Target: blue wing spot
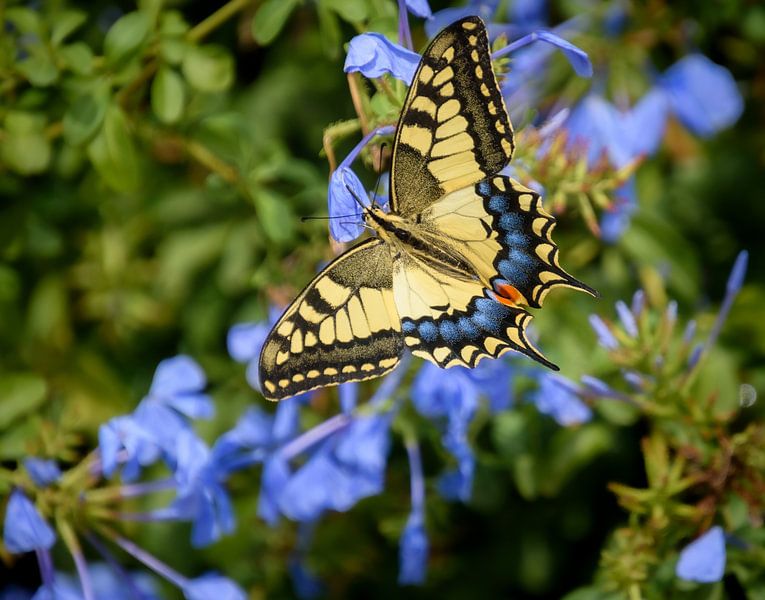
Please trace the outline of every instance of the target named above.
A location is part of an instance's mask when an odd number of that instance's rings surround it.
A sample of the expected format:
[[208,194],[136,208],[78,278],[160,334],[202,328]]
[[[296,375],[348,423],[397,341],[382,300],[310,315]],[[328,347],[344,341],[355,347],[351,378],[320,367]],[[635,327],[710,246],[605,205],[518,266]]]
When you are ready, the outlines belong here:
[[434,342],[438,337],[438,329],[435,324],[431,321],[426,321],[419,324],[418,329],[420,338],[424,341],[428,343]]
[[482,181],[477,185],[479,193],[485,196],[488,196],[491,190],[491,188],[490,184],[486,181]]
[[411,333],[415,331],[416,327],[416,325],[410,320],[402,320],[402,332],[405,333]]
[[528,236],[521,232],[510,232],[505,235],[505,241],[507,245],[512,246],[527,246],[530,240]]
[[507,212],[509,208],[508,203],[506,198],[502,196],[492,196],[488,203],[488,207],[491,212],[498,214],[502,214]]
[[460,341],[462,337],[460,332],[457,326],[451,321],[444,321],[439,326],[441,337],[449,344],[455,344]]
[[517,231],[523,229],[523,220],[520,214],[513,213],[506,213],[502,214],[499,220],[499,227],[506,231]]
[[470,339],[475,339],[480,335],[480,331],[470,319],[466,317],[460,317],[457,323],[457,326],[462,333],[463,337]]
[[530,281],[529,272],[521,265],[514,264],[511,260],[503,259],[498,264],[498,269],[501,275],[509,281],[516,287],[529,285]]
[[530,267],[535,262],[534,258],[524,251],[516,248],[512,248],[509,252],[509,260],[516,265],[516,267],[522,269]]

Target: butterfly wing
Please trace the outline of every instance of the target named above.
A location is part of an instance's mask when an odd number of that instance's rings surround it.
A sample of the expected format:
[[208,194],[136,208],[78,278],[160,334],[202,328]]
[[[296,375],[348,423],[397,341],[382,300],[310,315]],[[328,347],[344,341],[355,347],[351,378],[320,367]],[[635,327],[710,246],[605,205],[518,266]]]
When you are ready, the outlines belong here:
[[522,306],[540,307],[550,289],[555,286],[572,287],[596,295],[593,290],[564,271],[557,262],[558,249],[551,237],[555,219],[544,211],[538,194],[506,176],[496,176],[443,197],[421,214],[421,227],[429,245],[447,249],[449,254],[461,256],[472,268],[474,276],[444,264],[425,252],[411,251],[395,262],[393,284],[405,342],[415,354],[444,367],[459,365],[473,367],[484,357],[497,357],[511,350],[521,352],[546,366],[558,370],[528,341],[526,327],[532,317]]
[[539,194],[508,177],[494,176],[475,185],[449,194],[428,208],[421,216],[423,226],[432,229],[434,237],[449,245],[468,260],[483,283],[504,303],[540,308],[547,293],[555,286],[571,287],[597,296],[595,291],[563,270],[558,261],[558,249],[551,236],[556,220],[544,210]]
[[452,24],[439,33],[424,53],[405,102],[397,129],[393,150],[391,174],[391,207],[393,212],[406,216],[419,213],[445,194],[473,184],[502,169],[510,160],[513,150],[512,127],[492,67],[485,24],[477,17],[468,17]]
[[369,239],[355,246],[337,258],[314,278],[280,318],[265,341],[260,357],[260,379],[264,396],[271,400],[278,400],[319,387],[378,377],[392,370],[398,363],[404,347],[398,314],[393,300],[392,285],[393,266],[389,248],[380,239]]
[[444,369],[454,366],[475,367],[480,360],[486,357],[496,358],[512,350],[523,353],[550,368],[557,370],[556,366],[545,358],[527,339],[525,329],[531,315],[519,307],[498,302],[479,280],[445,270],[443,266],[422,255],[411,253],[401,257],[394,268],[394,295],[401,319],[401,325],[405,343],[415,355],[433,362]]

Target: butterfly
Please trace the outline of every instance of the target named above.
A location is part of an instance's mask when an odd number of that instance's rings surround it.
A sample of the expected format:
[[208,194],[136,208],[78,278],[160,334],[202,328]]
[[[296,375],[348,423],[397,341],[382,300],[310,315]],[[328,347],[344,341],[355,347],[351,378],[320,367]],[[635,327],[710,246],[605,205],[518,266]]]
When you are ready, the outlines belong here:
[[532,317],[523,306],[540,307],[548,291],[557,285],[597,293],[564,271],[558,263],[558,249],[550,236],[556,220],[542,209],[540,194],[499,173],[510,161],[514,148],[512,126],[492,68],[486,28],[479,16],[462,18],[441,31],[425,50],[402,109],[392,148],[389,213],[374,204],[364,209],[364,221],[376,233],[337,257],[310,282],[274,325],[261,350],[259,372],[264,397],[275,401],[319,387],[380,377],[395,368],[405,350],[445,368],[458,365],[473,368],[485,357],[496,358],[514,349],[552,369],[559,370],[530,343],[525,330]]

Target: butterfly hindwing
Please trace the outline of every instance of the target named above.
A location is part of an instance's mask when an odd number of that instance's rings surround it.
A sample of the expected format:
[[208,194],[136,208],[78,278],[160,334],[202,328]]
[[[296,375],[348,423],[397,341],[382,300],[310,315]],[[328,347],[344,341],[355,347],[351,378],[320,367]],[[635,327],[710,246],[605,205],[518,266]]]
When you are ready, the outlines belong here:
[[317,275],[285,312],[273,328],[265,342],[260,357],[260,380],[265,398],[278,400],[318,387],[368,379],[385,374],[395,367],[404,348],[399,319],[393,299],[392,286],[393,267],[389,247],[379,239],[367,239],[344,253]]
[[417,214],[445,194],[471,185],[500,170],[509,162],[513,151],[512,127],[492,67],[485,24],[477,17],[468,17],[452,24],[439,33],[424,53],[412,83],[400,118],[394,143],[391,176],[391,206],[393,211],[403,216]]
[[557,286],[577,288],[595,295],[593,290],[564,271],[558,263],[558,249],[551,236],[556,220],[544,210],[539,194],[508,177],[498,175],[447,195],[429,207],[421,216],[423,227],[429,227],[448,244],[467,258],[477,271],[482,282],[505,303],[538,308],[551,288]]
[[394,292],[405,342],[414,355],[427,359],[444,368],[455,366],[475,367],[482,358],[489,357],[496,358],[512,350],[521,352],[550,368],[557,369],[527,339],[525,329],[532,316],[521,308],[504,304],[496,300],[479,280],[443,271],[441,266],[416,254],[396,262],[394,269]]

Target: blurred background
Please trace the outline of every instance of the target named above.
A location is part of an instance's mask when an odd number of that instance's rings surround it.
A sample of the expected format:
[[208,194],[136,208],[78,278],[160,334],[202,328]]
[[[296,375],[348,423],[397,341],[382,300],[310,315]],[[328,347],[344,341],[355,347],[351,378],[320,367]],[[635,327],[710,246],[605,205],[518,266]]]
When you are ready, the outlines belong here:
[[[300,221],[300,216],[327,215],[328,161],[323,149],[326,128],[336,124],[330,146],[340,159],[361,139],[357,124],[343,133],[342,122],[358,119],[343,68],[348,40],[364,31],[382,31],[395,41],[399,11],[394,0],[325,0],[86,2],[55,0],[29,3],[0,2],[0,262],[0,459],[8,474],[25,455],[45,456],[73,466],[96,445],[99,425],[133,409],[147,391],[158,361],[182,352],[204,367],[217,415],[196,428],[209,441],[226,430],[252,405],[273,412],[229,355],[225,341],[233,324],[267,320],[270,307],[286,304],[334,253],[324,221]],[[591,312],[615,322],[614,303],[643,287],[655,308],[675,298],[682,324],[695,317],[702,331],[711,331],[737,253],[749,250],[749,273],[712,354],[698,376],[697,398],[721,397],[735,411],[742,382],[765,394],[764,196],[765,166],[765,5],[752,1],[705,2],[542,0],[472,4],[492,24],[491,33],[512,40],[537,27],[553,28],[588,53],[595,69],[592,79],[578,78],[561,54],[551,55],[535,73],[528,97],[507,95],[516,122],[523,173],[546,187],[555,157],[524,154],[545,121],[567,107],[571,132],[598,142],[606,156],[616,143],[597,132],[598,112],[581,112],[587,98],[599,97],[622,111],[636,106],[684,56],[700,54],[728,70],[743,101],[743,110],[707,128],[688,125],[697,116],[668,112],[655,147],[634,154],[640,165],[594,156],[587,173],[616,182],[604,202],[588,209],[562,192],[555,204],[562,265],[601,293],[599,301],[568,291],[555,292],[535,321],[540,345],[567,377],[617,372],[587,321]],[[466,503],[449,501],[428,487],[427,514],[430,554],[427,582],[422,587],[398,587],[398,538],[409,507],[407,457],[395,426],[383,493],[361,501],[347,513],[328,512],[317,525],[305,559],[329,597],[554,598],[622,598],[626,589],[607,585],[616,529],[643,517],[620,504],[609,483],[647,487],[644,438],[652,429],[651,419],[596,403],[596,418],[575,428],[564,428],[522,398],[532,384],[517,380],[514,408],[493,414],[479,411],[469,434],[476,458],[472,497]],[[239,583],[254,598],[294,597],[288,564],[298,539],[294,522],[268,527],[256,515],[260,471],[252,469],[235,474],[228,483],[239,525],[234,534],[203,550],[190,549],[186,524],[127,525],[130,536],[186,573],[218,569]],[[674,585],[673,562],[662,557],[649,565],[644,598],[765,598],[762,558],[713,586]],[[438,475],[445,461],[438,428],[421,416],[411,416],[421,442],[425,475]],[[40,580],[33,555],[1,554],[0,580],[36,590]],[[313,425],[339,411],[335,391],[315,395],[304,421]],[[763,418],[762,400],[725,424],[730,435]],[[380,125],[401,106],[383,106],[372,86],[365,86],[373,98],[366,117]],[[379,154],[368,153],[355,169],[370,189],[375,185]],[[426,44],[425,21],[412,14],[410,20],[416,51]],[[621,209],[620,225],[603,236],[605,215]],[[667,537],[670,546],[691,541],[695,528]],[[53,552],[57,567],[73,571],[65,550]],[[467,4],[430,1],[433,13]],[[502,69],[511,81],[516,63],[512,56]],[[580,158],[588,150],[575,144],[565,151]],[[5,496],[14,478],[7,476],[0,491]]]

